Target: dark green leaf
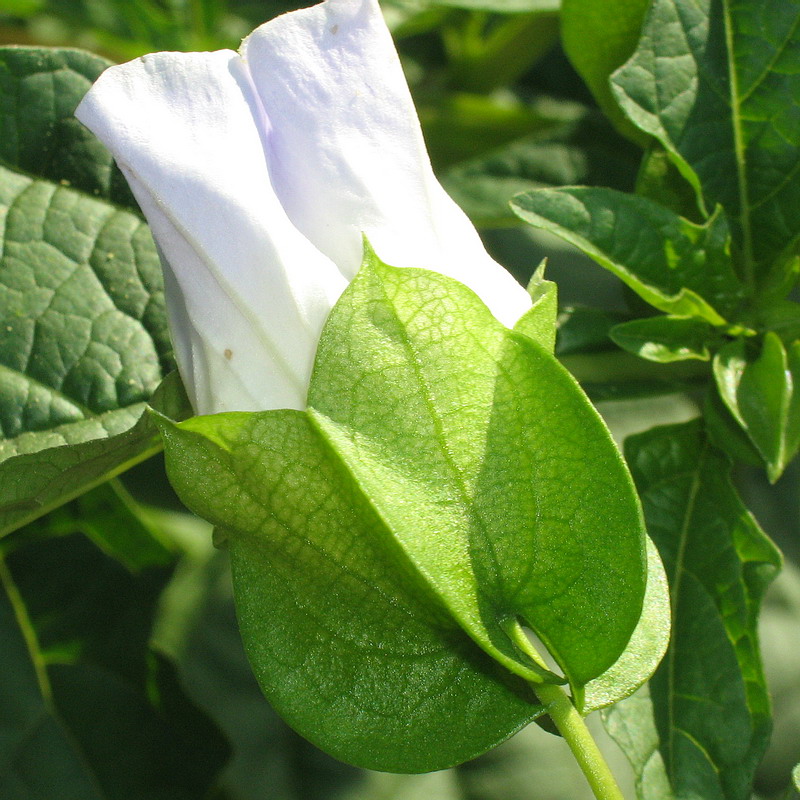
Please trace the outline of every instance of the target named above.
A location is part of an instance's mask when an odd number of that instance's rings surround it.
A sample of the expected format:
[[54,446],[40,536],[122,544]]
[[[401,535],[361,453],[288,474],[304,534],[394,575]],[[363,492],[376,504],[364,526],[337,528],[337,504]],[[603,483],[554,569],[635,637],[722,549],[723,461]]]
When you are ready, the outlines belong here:
[[[41,448],[11,456],[0,463],[0,537],[10,532],[117,475],[139,462],[160,451],[161,445],[157,429],[149,417],[144,416],[136,422],[147,404],[140,402],[125,409],[95,418],[28,435],[24,441],[29,448],[39,444]],[[191,412],[177,373],[171,373],[150,400],[150,404],[176,419],[188,416]],[[115,425],[108,430],[104,427],[111,419]]]
[[770,729],[770,704],[759,655],[757,619],[763,593],[780,565],[780,554],[742,504],[729,478],[730,462],[710,446],[698,422],[657,428],[626,440],[626,454],[642,498],[648,529],[660,552],[670,580],[673,622],[672,640],[666,657],[650,683],[650,698],[635,696],[608,711],[609,728],[627,753],[641,779],[640,798],[671,798],[661,783],[665,774],[675,796],[745,800],[750,797],[754,771],[766,746]]
[[742,288],[733,272],[729,257],[727,225],[719,215],[701,226],[684,219],[650,200],[604,188],[566,187],[559,189],[541,189],[517,196],[512,202],[513,211],[528,223],[552,232],[579,248],[600,264],[615,274],[648,302],[663,311],[683,316],[696,316],[718,325],[738,306],[742,296]]
[[608,351],[614,349],[609,333],[614,326],[628,319],[628,315],[586,306],[569,306],[563,308],[558,318],[556,353],[560,356],[567,356],[572,354]]
[[[559,186],[585,183],[608,185],[623,189],[633,185],[638,162],[627,143],[613,132],[608,122],[584,108],[561,101],[561,124],[552,130],[542,129],[538,134],[513,141],[490,152],[454,166],[443,173],[442,180],[447,190],[478,225],[490,227],[518,225],[520,220],[510,209],[509,202],[514,195],[544,186]],[[554,103],[539,102],[543,113]]]
[[103,199],[139,211],[123,176],[114,163],[110,152],[74,116],[74,110],[85,93],[110,62],[96,55],[80,50],[31,47],[0,47],[0,131],[0,162],[21,172],[74,188],[99,199]]
[[17,800],[37,800],[57,794],[84,800],[103,800],[101,791],[85,768],[81,753],[56,715],[44,665],[36,646],[35,635],[26,616],[24,606],[5,563],[0,558],[0,634],[3,644],[4,678],[0,685],[0,795]]
[[19,531],[6,545],[6,552],[17,549],[28,541],[28,537],[43,538],[61,536],[79,531],[89,538],[104,552],[124,565],[129,571],[136,572],[151,566],[165,566],[175,559],[174,548],[158,527],[146,520],[138,505],[117,480],[111,480],[84,494],[47,515],[36,525]]
[[746,432],[766,463],[770,481],[776,481],[800,446],[800,393],[794,389],[800,384],[800,341],[786,348],[777,334],[768,331],[759,354],[751,354],[745,341],[738,340],[722,348],[714,359],[714,374],[720,395],[733,416]]
[[588,86],[606,115],[620,132],[637,142],[643,143],[647,138],[625,117],[612,93],[609,81],[610,75],[632,55],[638,42],[642,23],[650,0],[563,0],[560,17],[562,40],[565,52],[576,69]]
[[175,427],[163,421],[169,476],[186,503],[221,528],[230,545],[243,636],[255,670],[270,700],[294,727],[339,758],[382,769],[417,771],[446,766],[484,751],[540,712],[511,673],[535,680],[551,677],[535,666],[521,640],[521,622],[535,631],[570,678],[575,694],[619,659],[641,614],[645,577],[642,531],[635,495],[606,429],[567,373],[535,342],[500,325],[473,294],[445,276],[418,270],[394,270],[370,256],[335,308],[320,339],[307,413],[284,411],[199,417]]
[[[224,741],[205,715],[191,705],[182,693],[170,664],[148,647],[153,615],[170,570],[153,568],[134,576],[78,534],[37,541],[14,551],[3,566],[6,597],[13,602],[17,619],[25,635],[26,653],[20,652],[11,665],[14,677],[26,675],[26,663],[36,665],[38,680],[34,694],[32,684],[24,699],[16,698],[16,708],[37,719],[37,737],[17,725],[8,734],[18,754],[1,773],[16,790],[2,795],[17,798],[69,797],[114,800],[146,797],[155,800],[194,800],[208,792],[227,755]],[[1,719],[8,719],[13,700],[3,695]],[[14,633],[4,625],[4,638]]]
[[[0,536],[105,480],[158,449],[159,444],[151,423],[135,426],[152,394],[172,365],[159,258],[147,227],[139,216],[118,206],[136,207],[108,151],[73,118],[74,107],[108,62],[82,51],[23,47],[0,48],[0,161],[12,169],[0,167]],[[175,383],[165,389],[160,400],[179,413],[180,389]]]
[[686,178],[690,180],[709,208],[722,204],[732,225],[742,277],[749,283],[764,275],[774,260],[795,243],[800,232],[800,131],[796,111],[800,103],[800,3],[794,0],[768,4],[754,0],[700,0],[691,4],[676,0],[655,0],[648,11],[637,53],[611,78],[616,96],[634,123],[657,138],[670,153]]
[[708,361],[710,357],[708,346],[717,336],[712,326],[703,320],[694,318],[667,316],[659,316],[636,320],[620,324],[611,329],[610,336],[615,343],[629,352],[649,360],[664,363],[692,359]]
[[487,11],[504,14],[527,13],[558,12],[562,0],[432,0],[432,5],[451,6],[470,10]]

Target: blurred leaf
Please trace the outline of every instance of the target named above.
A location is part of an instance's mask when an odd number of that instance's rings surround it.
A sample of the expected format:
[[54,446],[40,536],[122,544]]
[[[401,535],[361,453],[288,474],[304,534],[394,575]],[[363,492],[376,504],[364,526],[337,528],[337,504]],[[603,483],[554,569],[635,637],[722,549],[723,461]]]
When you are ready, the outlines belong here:
[[622,280],[646,301],[663,311],[682,316],[695,316],[719,325],[739,305],[743,291],[732,269],[728,251],[728,233],[724,219],[717,215],[701,226],[684,219],[653,202],[637,196],[599,187],[565,187],[558,189],[540,189],[517,196],[512,202],[512,209],[525,222],[552,232],[574,245]]
[[662,427],[626,439],[626,455],[642,498],[648,529],[664,561],[671,587],[673,630],[668,654],[650,683],[650,699],[636,695],[607,711],[608,729],[627,753],[640,780],[639,797],[651,800],[688,796],[740,800],[750,798],[754,771],[766,746],[771,725],[770,704],[759,655],[757,619],[764,592],[780,565],[780,554],[742,504],[729,478],[730,462],[710,446],[698,422]]
[[[387,268],[370,255],[328,319],[319,345],[307,413],[284,411],[199,417],[177,426],[164,422],[168,474],[185,502],[219,527],[231,550],[235,590],[245,643],[264,691],[285,719],[334,755],[360,765],[415,772],[460,762],[496,744],[541,711],[514,678],[559,680],[535,664],[521,640],[523,622],[538,634],[571,680],[575,692],[618,659],[641,615],[645,578],[639,509],[608,433],[568,375],[534,342],[501,326],[473,294],[442,274]],[[583,477],[589,465],[603,473],[602,481]]]
[[10,552],[25,544],[29,537],[47,538],[81,532],[106,554],[118,561],[131,572],[136,572],[150,566],[166,566],[175,559],[174,548],[157,527],[150,522],[118,481],[109,481],[67,503],[41,519],[38,524],[18,531],[6,546],[6,552]]
[[793,769],[792,775],[794,786],[797,791],[800,792],[800,763]]
[[796,243],[800,230],[800,131],[796,111],[800,103],[800,3],[794,0],[769,5],[756,0],[701,0],[691,4],[672,0],[654,0],[647,14],[638,50],[612,77],[615,95],[635,125],[656,137],[672,156],[680,170],[711,209],[719,203],[725,210],[733,233],[740,274],[748,285],[765,280],[770,264]]
[[[561,101],[562,122],[551,130],[544,128],[537,134],[512,141],[486,154],[451,167],[441,176],[444,186],[475,223],[484,227],[519,225],[521,220],[511,210],[509,202],[516,194],[545,186],[559,186],[583,183],[611,185],[621,189],[632,187],[638,162],[625,140],[615,134],[608,123],[579,106]],[[545,113],[553,100],[542,106]]]
[[488,11],[503,14],[511,14],[540,12],[558,12],[561,5],[561,0],[429,0],[433,5],[448,6],[479,11]]
[[718,337],[711,325],[703,320],[693,318],[670,316],[658,316],[626,322],[611,328],[610,337],[615,343],[627,351],[646,359],[662,363],[692,359],[696,359],[706,361],[710,359],[709,343]]
[[46,0],[3,0],[0,4],[0,12],[7,15],[17,17],[22,17],[31,16],[40,12],[42,8],[45,4]]
[[[557,40],[559,26],[558,13],[549,8],[531,13],[511,14],[498,20],[495,16],[477,14],[454,18],[453,22],[444,26],[442,33],[448,57],[447,78],[450,86],[474,92],[487,93],[513,84],[521,77],[553,47]],[[456,19],[463,19],[462,24],[455,24]]]
[[665,150],[654,142],[643,157],[636,182],[636,193],[665,207],[690,221],[702,223],[704,216],[698,204],[698,199],[691,185],[681,174]]
[[769,477],[772,482],[778,479],[800,446],[800,392],[794,388],[800,386],[800,341],[786,348],[776,333],[768,332],[764,338],[761,351],[757,356],[750,355],[746,342],[738,340],[723,347],[714,359],[714,374],[721,397],[732,414],[746,432],[766,463]]
[[610,75],[632,55],[638,42],[644,17],[650,0],[563,0],[561,11],[561,33],[564,50],[577,71],[588,85],[599,105],[620,133],[642,145],[648,140],[624,115],[612,93],[609,81]]
[[588,353],[615,350],[609,334],[613,327],[628,319],[628,315],[586,306],[568,306],[561,309],[558,319],[556,353],[559,357],[579,353]]
[[[187,701],[168,662],[147,647],[154,608],[170,570],[147,570],[134,577],[79,534],[39,541],[14,551],[2,566],[7,597],[11,599],[28,648],[25,656],[36,665],[38,676],[37,694],[29,688],[24,704],[15,698],[17,712],[39,717],[38,726],[48,732],[48,743],[18,727],[12,734],[20,753],[6,779],[17,782],[17,789],[4,797],[25,798],[64,796],[109,800],[145,797],[155,800],[193,800],[206,794],[228,754],[225,743],[207,717]],[[22,677],[27,671],[20,653],[10,675]],[[9,698],[3,698],[0,719],[9,719]],[[60,737],[69,742],[69,749],[60,744]]]
[[463,160],[484,154],[502,145],[532,133],[544,136],[575,120],[582,112],[581,107],[573,103],[543,100],[533,103],[523,102],[510,93],[497,93],[489,96],[463,92],[456,92],[430,98],[420,97],[418,110],[433,164],[439,170]]

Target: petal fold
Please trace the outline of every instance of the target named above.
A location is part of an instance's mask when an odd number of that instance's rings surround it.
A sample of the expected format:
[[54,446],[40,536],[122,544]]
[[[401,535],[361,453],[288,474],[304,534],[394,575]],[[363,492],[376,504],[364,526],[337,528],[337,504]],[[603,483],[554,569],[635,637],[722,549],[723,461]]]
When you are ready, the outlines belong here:
[[530,305],[528,293],[487,254],[471,222],[442,189],[432,170],[415,110],[394,45],[376,0],[327,0],[322,4],[280,16],[257,29],[242,43],[241,52],[271,123],[268,157],[273,183],[281,202],[292,222],[351,279],[360,266],[362,234],[366,234],[379,257],[393,266],[429,268],[459,280],[475,291],[502,322],[511,326]]
[[272,186],[266,155],[270,125],[240,58],[230,50],[211,53],[157,53],[105,71],[75,113],[111,150],[148,220],[165,262],[167,302],[177,360],[197,413],[278,408],[304,408],[317,342],[326,317],[347,283],[337,268],[290,222]]

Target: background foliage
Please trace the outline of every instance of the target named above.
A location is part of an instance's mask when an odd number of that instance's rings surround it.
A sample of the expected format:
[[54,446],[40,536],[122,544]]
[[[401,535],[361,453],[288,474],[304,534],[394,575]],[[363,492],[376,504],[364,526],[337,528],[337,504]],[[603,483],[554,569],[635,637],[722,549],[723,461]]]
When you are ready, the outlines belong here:
[[[495,256],[525,282],[545,254],[560,294],[557,354],[593,398],[625,450],[674,588],[673,610],[690,607],[699,613],[677,617],[673,649],[649,689],[609,712],[605,723],[634,766],[607,740],[614,771],[638,784],[641,797],[668,798],[692,774],[704,798],[746,798],[753,769],[758,798],[786,798],[800,753],[800,546],[797,450],[800,427],[792,380],[800,374],[796,280],[798,124],[797,3],[720,2],[688,4],[668,0],[387,0],[382,4],[404,60],[435,167],[448,190],[477,222]],[[79,798],[225,798],[513,800],[586,797],[582,778],[557,739],[533,725],[489,755],[454,770],[410,777],[360,771],[324,756],[286,727],[266,705],[245,661],[233,613],[227,556],[212,549],[209,527],[186,512],[166,483],[155,427],[139,415],[147,399],[175,419],[188,412],[171,371],[157,256],[134,202],[107,154],[70,114],[103,65],[156,50],[233,48],[257,24],[303,3],[223,0],[0,0],[0,43],[91,50],[4,50],[0,56],[0,195],[4,240],[0,297],[0,531],[11,534],[0,541],[0,631],[6,678],[0,697],[0,796],[45,797],[55,777]],[[780,559],[759,524],[784,552],[784,570],[767,592],[760,630],[766,673],[774,703],[774,735],[762,761],[771,718],[754,633],[759,603]],[[719,686],[702,682],[708,660],[719,665]]]

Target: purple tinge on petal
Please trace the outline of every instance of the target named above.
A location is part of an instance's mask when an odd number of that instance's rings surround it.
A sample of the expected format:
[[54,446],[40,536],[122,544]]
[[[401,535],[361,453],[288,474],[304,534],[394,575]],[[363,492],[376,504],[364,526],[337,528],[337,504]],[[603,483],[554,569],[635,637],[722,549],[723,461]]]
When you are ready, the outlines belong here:
[[288,219],[272,186],[264,150],[267,134],[264,111],[239,57],[229,50],[212,53],[158,53],[106,71],[80,104],[76,115],[110,148],[139,201],[167,263],[167,301],[178,365],[198,413],[277,408],[303,408],[317,343],[324,321],[346,284],[337,268],[308,241]]
[[530,305],[528,293],[498,264],[488,256],[472,224],[441,187],[433,174],[417,117],[394,45],[376,0],[328,0],[322,4],[283,15],[258,28],[242,43],[241,52],[272,125],[268,163],[277,195],[292,222],[351,279],[360,265],[362,233],[366,234],[380,258],[393,266],[430,268],[460,280],[475,291],[502,322],[511,326]]

